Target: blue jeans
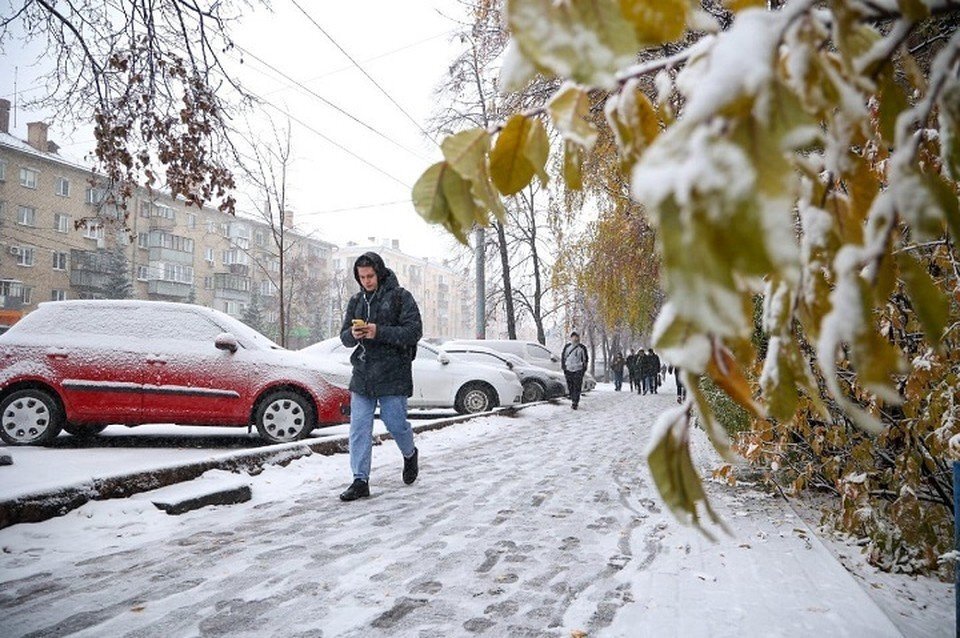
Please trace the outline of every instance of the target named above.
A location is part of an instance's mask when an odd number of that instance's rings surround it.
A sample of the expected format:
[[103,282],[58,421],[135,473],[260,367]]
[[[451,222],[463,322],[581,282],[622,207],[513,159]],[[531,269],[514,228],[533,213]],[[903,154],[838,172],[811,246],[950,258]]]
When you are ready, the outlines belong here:
[[415,449],[412,429],[406,418],[407,412],[407,396],[398,396],[370,397],[351,392],[349,447],[351,469],[354,479],[369,480],[372,451],[372,434],[375,411],[378,401],[380,405],[380,415],[388,431],[393,437],[404,457],[412,455]]
[[614,379],[615,391],[620,391],[622,386],[623,380],[623,372],[619,372],[613,371]]

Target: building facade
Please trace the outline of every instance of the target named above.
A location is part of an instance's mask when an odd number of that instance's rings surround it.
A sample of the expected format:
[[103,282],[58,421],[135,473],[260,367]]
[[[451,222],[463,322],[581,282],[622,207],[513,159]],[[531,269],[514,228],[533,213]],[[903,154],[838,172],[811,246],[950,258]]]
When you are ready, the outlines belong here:
[[437,263],[424,258],[413,257],[401,251],[398,240],[380,240],[372,237],[364,244],[350,243],[338,249],[333,259],[334,277],[345,283],[331,301],[342,317],[348,299],[359,289],[352,272],[353,262],[366,251],[374,251],[381,255],[389,268],[395,272],[401,285],[412,293],[419,306],[423,323],[423,333],[425,337],[454,338],[467,338],[473,335],[473,306],[471,293],[473,286],[468,273],[459,271],[446,263]]
[[[298,347],[331,335],[328,297],[332,282],[332,257],[336,246],[288,227],[282,229],[255,217],[234,216],[210,209],[190,207],[163,194],[140,191],[128,202],[126,216],[105,202],[105,194],[90,169],[59,156],[56,145],[48,140],[46,123],[28,123],[28,140],[20,140],[9,133],[9,102],[0,99],[0,326],[8,326],[43,301],[79,298],[125,297],[198,303],[242,319],[275,339],[279,334],[281,273],[287,311],[288,347]],[[281,231],[285,248],[282,263],[278,246]]]

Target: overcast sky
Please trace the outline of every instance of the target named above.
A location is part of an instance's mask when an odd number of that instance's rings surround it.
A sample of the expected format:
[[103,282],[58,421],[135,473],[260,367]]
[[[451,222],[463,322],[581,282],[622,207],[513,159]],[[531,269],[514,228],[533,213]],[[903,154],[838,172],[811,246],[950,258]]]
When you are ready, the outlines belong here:
[[[447,257],[455,244],[446,233],[423,222],[410,204],[410,189],[423,170],[441,158],[439,147],[422,133],[433,106],[433,91],[443,78],[460,45],[451,40],[461,8],[456,0],[375,1],[360,3],[324,3],[297,0],[310,16],[305,16],[291,0],[274,0],[271,12],[264,9],[248,14],[232,34],[239,49],[245,53],[240,79],[246,87],[270,103],[264,109],[278,126],[285,127],[290,116],[294,159],[289,184],[289,205],[295,212],[297,226],[316,231],[319,237],[341,244],[349,240],[364,242],[368,236],[400,239],[402,250],[416,256]],[[15,67],[20,101],[38,96],[36,50],[9,44],[0,55],[0,96],[13,100]],[[72,126],[54,122],[49,137],[61,144],[63,155],[80,161],[92,148],[92,135],[88,127],[73,131]],[[25,138],[27,122],[48,117],[20,107],[12,133]],[[397,106],[339,50],[337,44],[359,64],[401,108]],[[286,79],[282,73],[346,112],[348,116]],[[240,196],[241,208],[254,206],[249,197]],[[5,15],[10,6],[3,2],[0,9]]]

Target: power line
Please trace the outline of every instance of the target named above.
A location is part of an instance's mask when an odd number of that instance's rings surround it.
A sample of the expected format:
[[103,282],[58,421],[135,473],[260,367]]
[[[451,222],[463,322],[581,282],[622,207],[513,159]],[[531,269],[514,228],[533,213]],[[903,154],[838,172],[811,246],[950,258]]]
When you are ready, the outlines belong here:
[[334,209],[306,212],[307,213],[298,212],[297,216],[301,218],[322,215],[333,214],[375,208],[379,208],[403,204],[411,204],[411,200],[397,200],[395,201],[364,205]]
[[360,70],[387,98],[402,113],[413,123],[422,134],[436,144],[434,138],[421,126],[419,122],[408,113],[377,81],[334,39],[323,28],[296,0],[291,0],[292,4],[298,8],[317,28],[320,32],[344,54],[356,68]]
[[341,107],[324,97],[314,91],[248,50],[238,45],[235,47],[241,52],[247,55],[268,68],[310,95],[387,141],[419,159],[426,161],[422,156],[403,145],[369,124],[360,119]]
[[335,141],[285,110],[277,106],[264,98],[254,95],[264,103],[302,126],[336,147],[373,169],[408,189],[413,188],[403,181],[358,155],[341,144]]

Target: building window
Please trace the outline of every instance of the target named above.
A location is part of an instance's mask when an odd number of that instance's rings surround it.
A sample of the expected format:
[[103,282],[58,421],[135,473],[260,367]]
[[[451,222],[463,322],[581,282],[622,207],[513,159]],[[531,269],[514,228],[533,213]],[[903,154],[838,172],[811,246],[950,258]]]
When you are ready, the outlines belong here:
[[51,301],[62,301],[67,300],[67,294],[65,290],[59,290],[55,289],[51,291]]
[[160,271],[158,279],[165,281],[178,283],[193,284],[193,267],[180,264],[168,263],[159,263],[157,265]]
[[6,160],[0,159],[0,182],[5,181],[6,177],[6,168],[7,164]]
[[149,273],[149,267],[146,265],[137,265],[137,279],[140,281],[147,281]]
[[215,263],[215,252],[214,248],[207,247],[204,251],[204,257],[207,262],[211,264]]
[[32,189],[36,189],[38,180],[39,173],[37,170],[24,167],[20,168],[20,182],[21,186]]
[[102,203],[106,197],[106,190],[102,188],[89,188],[86,190],[85,203],[92,205],[98,205]]
[[256,246],[260,247],[264,246],[265,242],[265,236],[263,230],[256,230],[254,233],[254,239]]
[[18,206],[18,212],[17,223],[21,225],[34,227],[36,224],[36,208],[25,206]]
[[195,229],[197,224],[197,215],[193,213],[186,213],[187,223],[187,227],[190,229]]
[[91,225],[91,222],[88,221],[85,225],[84,230],[84,237],[90,239],[95,239],[99,240],[104,238],[104,230],[102,225]]
[[67,269],[67,261],[68,253],[64,252],[53,252],[53,269],[62,271]]
[[58,177],[55,184],[55,193],[60,196],[64,197],[68,197],[70,193],[70,184],[69,180],[63,177]]
[[138,247],[146,250],[149,246],[149,237],[148,233],[138,233],[137,242]]
[[32,304],[33,291],[35,289],[31,286],[23,286],[21,299],[24,304]]
[[216,222],[212,220],[208,220],[206,223],[206,232],[210,234],[216,233],[217,226]]
[[20,246],[11,247],[11,249],[18,258],[17,265],[31,267],[34,265],[35,251],[34,247]]
[[54,229],[60,233],[68,233],[70,228],[70,216],[62,213],[55,213],[54,218]]

